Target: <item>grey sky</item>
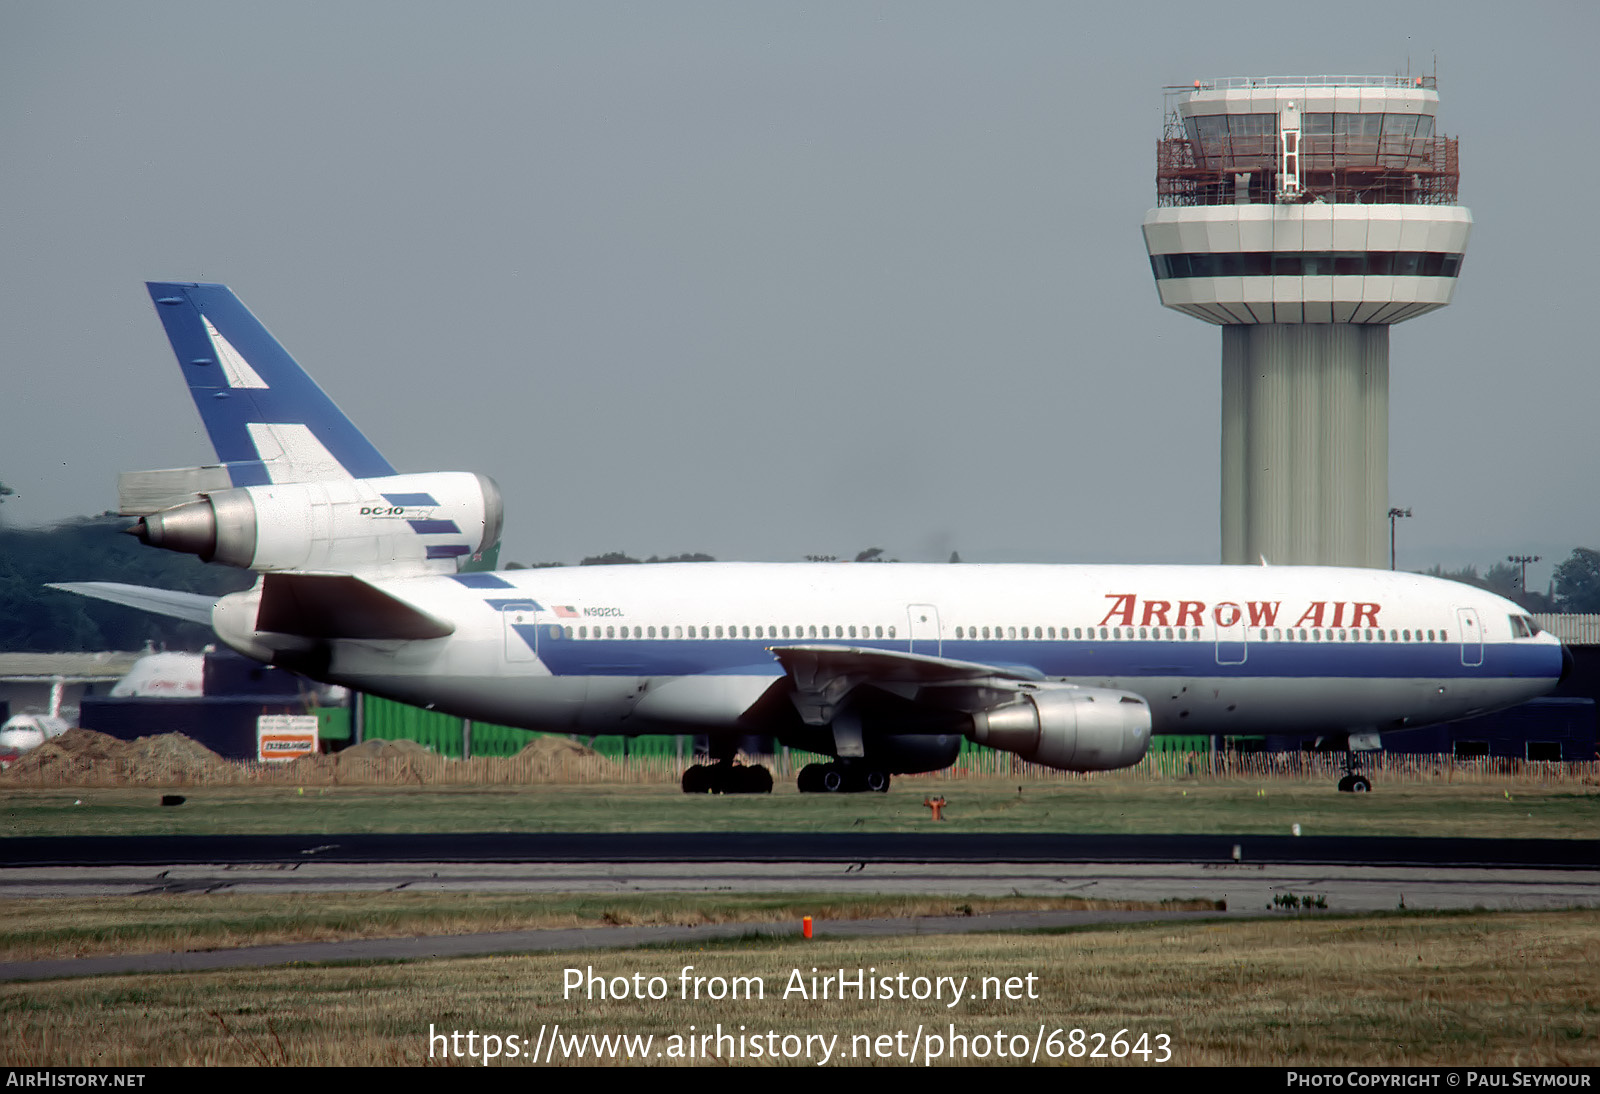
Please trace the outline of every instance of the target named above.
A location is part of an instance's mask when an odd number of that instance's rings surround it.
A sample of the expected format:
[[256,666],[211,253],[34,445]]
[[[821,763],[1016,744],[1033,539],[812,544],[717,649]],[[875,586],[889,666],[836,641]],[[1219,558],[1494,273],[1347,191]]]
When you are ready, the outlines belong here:
[[904,559],[1210,562],[1218,557],[1218,330],[1158,306],[1138,227],[1152,199],[1164,85],[1233,74],[1429,72],[1437,52],[1442,131],[1462,139],[1463,196],[1477,223],[1454,305],[1393,329],[1391,494],[1418,514],[1403,527],[1401,565],[1478,561],[1600,544],[1594,336],[1596,216],[1580,205],[1599,172],[1589,77],[1600,21],[1593,3],[1254,5],[881,4],[155,3],[0,3],[0,189],[5,201],[0,329],[8,396],[0,404],[0,478],[18,491],[5,518],[31,524],[113,507],[117,471],[191,465],[212,457],[141,282],[161,278],[226,281],[402,470],[484,470],[508,497],[505,560],[568,560],[612,550],[779,560],[879,546]]

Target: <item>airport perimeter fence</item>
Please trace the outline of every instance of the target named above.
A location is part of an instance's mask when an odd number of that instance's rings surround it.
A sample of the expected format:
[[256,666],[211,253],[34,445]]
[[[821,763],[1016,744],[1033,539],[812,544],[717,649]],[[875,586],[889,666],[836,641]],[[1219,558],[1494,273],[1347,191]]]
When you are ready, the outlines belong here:
[[[144,786],[439,787],[558,785],[676,785],[692,759],[665,752],[639,752],[612,758],[578,747],[501,756],[454,759],[414,745],[376,755],[321,755],[287,763],[252,763],[178,756],[103,757],[89,762],[9,771],[0,776],[0,786],[42,788]],[[1190,782],[1273,781],[1330,785],[1346,772],[1342,755],[1317,753],[1154,752],[1130,769],[1076,774],[1029,763],[1010,753],[974,748],[965,750],[952,767],[931,773],[895,777],[921,785],[978,780],[1018,780],[1031,783],[1135,785]],[[1375,753],[1363,755],[1360,770],[1376,784],[1455,784],[1600,786],[1600,761],[1547,762],[1491,757]],[[792,787],[801,767],[829,758],[782,749],[776,756],[740,756],[741,762],[766,764],[779,787]]]

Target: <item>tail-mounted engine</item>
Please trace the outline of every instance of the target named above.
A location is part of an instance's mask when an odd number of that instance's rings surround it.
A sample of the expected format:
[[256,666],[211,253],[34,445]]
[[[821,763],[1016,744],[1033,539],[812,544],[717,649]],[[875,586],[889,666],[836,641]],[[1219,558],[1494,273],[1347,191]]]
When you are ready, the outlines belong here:
[[463,561],[498,544],[504,515],[500,491],[492,479],[479,474],[447,472],[250,486],[208,491],[194,501],[146,515],[127,531],[144,543],[258,571],[308,570],[370,573],[454,573]]
[[1145,700],[1131,693],[1066,685],[1038,684],[1019,691],[1016,701],[972,712],[972,739],[979,743],[1016,753],[1026,760],[1062,770],[1085,771],[1117,769],[1137,763],[1148,750],[1151,734],[1151,712]]

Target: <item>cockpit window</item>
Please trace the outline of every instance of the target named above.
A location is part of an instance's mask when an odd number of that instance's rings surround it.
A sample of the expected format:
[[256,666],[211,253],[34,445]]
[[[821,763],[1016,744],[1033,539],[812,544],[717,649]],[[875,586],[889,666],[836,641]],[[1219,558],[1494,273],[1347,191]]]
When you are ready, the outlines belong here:
[[1523,615],[1513,615],[1509,617],[1513,638],[1520,638],[1532,637],[1541,633],[1541,629],[1531,616]]

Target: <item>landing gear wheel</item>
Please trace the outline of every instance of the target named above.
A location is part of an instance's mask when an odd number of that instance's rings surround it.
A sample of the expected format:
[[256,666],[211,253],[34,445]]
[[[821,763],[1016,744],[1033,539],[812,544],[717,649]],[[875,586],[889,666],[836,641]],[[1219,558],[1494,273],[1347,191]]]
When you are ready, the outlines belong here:
[[1366,793],[1371,791],[1371,784],[1364,776],[1357,774],[1350,774],[1341,778],[1338,784],[1338,792],[1353,793]]
[[738,765],[728,762],[722,762],[711,765],[694,765],[685,771],[682,780],[683,793],[759,794],[772,792],[772,780],[770,772],[762,765]]
[[884,793],[890,788],[890,776],[885,772],[876,769],[872,769],[865,772],[862,781],[864,789],[870,792]]
[[819,790],[835,794],[847,790],[845,772],[837,765],[832,764],[824,766],[820,774],[818,782]]
[[764,765],[748,765],[732,769],[736,776],[737,787],[730,787],[726,793],[767,794],[772,792],[773,782],[771,774]]
[[821,773],[826,765],[811,763],[802,768],[797,777],[797,787],[800,793],[817,793],[823,791],[820,783]]
[[682,791],[686,794],[698,794],[705,793],[712,789],[711,769],[704,765],[693,765],[685,770],[682,779]]

